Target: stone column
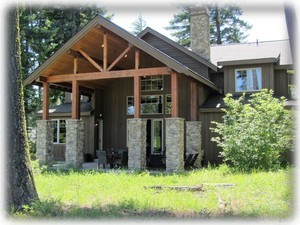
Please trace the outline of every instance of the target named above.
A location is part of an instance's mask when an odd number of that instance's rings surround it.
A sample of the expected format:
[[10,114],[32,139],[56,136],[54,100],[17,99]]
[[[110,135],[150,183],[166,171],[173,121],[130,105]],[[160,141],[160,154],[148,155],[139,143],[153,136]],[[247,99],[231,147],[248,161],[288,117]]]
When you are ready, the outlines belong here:
[[194,166],[199,167],[201,166],[201,161],[203,156],[203,152],[201,148],[201,122],[199,121],[187,121],[186,124],[186,156],[189,154],[193,154],[197,153],[199,154],[196,161],[195,162]]
[[141,169],[145,169],[146,165],[146,121],[147,120],[138,118],[139,119],[128,119],[128,168],[136,170]]
[[53,125],[51,120],[38,120],[37,123],[37,150],[36,155],[40,165],[49,165],[51,166],[53,162]]
[[167,118],[165,119],[166,123],[166,171],[183,171],[184,169],[184,121],[186,121],[182,118],[176,118],[172,117],[174,118]]
[[84,121],[76,119],[70,119],[66,120],[66,149],[65,154],[66,162],[66,166],[69,167],[79,168],[82,167],[83,161],[83,154],[85,139]]

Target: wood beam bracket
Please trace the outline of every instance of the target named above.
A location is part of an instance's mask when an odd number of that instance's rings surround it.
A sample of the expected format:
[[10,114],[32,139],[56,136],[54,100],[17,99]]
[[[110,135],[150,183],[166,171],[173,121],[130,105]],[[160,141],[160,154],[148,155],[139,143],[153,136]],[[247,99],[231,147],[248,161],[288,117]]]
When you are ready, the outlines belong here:
[[85,58],[95,67],[100,71],[102,72],[104,71],[102,67],[96,62],[92,59],[93,58],[89,56],[86,52],[81,49],[79,49],[80,54]]

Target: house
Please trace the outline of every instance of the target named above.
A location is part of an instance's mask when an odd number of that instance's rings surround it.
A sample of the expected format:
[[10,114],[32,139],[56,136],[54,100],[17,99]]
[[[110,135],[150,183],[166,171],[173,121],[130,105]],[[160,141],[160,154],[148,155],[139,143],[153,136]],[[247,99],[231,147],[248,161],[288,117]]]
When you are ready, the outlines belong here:
[[[43,86],[43,109],[40,113],[43,118],[37,122],[37,155],[41,164],[48,164],[60,154],[69,166],[78,167],[82,165],[84,153],[95,157],[96,149],[128,149],[128,169],[143,169],[147,166],[151,166],[151,158],[164,159],[166,171],[181,171],[184,167],[184,156],[191,153],[199,153],[196,164],[220,162],[218,155],[219,150],[215,144],[211,142],[210,121],[222,121],[222,112],[220,108],[224,106],[222,99],[226,93],[233,93],[236,97],[243,92],[252,93],[263,88],[274,89],[276,95],[289,97],[287,69],[293,69],[288,40],[245,44],[209,46],[209,20],[207,8],[196,7],[191,9],[191,51],[185,48],[148,27],[136,37],[101,16],[97,16],[73,37],[25,80],[24,85],[33,84]],[[49,111],[49,88],[55,88],[70,92],[72,101]],[[87,96],[85,101],[81,100],[82,96]]]

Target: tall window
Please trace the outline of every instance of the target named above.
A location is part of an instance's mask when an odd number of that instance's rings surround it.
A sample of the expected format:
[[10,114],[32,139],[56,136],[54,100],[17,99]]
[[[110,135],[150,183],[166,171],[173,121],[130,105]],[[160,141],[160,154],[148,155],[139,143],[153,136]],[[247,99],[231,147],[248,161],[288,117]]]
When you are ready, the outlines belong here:
[[58,120],[53,120],[54,124],[53,139],[53,143],[58,144],[62,143],[66,143],[66,124],[65,120],[60,120],[56,119]]
[[171,96],[169,93],[167,96],[166,94],[165,101],[166,101],[165,106],[165,114],[171,114],[172,105],[172,101]]
[[146,76],[141,78],[141,91],[159,91],[163,90],[163,76]]
[[239,69],[235,70],[235,88],[236,92],[253,91],[257,91],[261,90],[262,86],[261,75],[261,68],[250,68],[248,69]]

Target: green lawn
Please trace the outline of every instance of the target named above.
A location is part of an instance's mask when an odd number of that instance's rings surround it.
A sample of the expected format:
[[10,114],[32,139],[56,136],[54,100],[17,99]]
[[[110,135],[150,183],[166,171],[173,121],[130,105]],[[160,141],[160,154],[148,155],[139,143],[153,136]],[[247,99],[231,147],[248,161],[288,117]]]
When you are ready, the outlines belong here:
[[[225,165],[217,168],[210,168],[186,172],[178,174],[152,174],[145,172],[112,171],[108,172],[86,171],[51,172],[35,172],[35,182],[41,202],[35,203],[33,207],[27,207],[24,213],[15,214],[16,217],[62,217],[71,218],[75,217],[92,218],[112,218],[161,217],[185,217],[218,218],[228,216],[247,218],[287,218],[293,215],[293,169],[289,168],[274,172],[259,172],[247,174],[232,173]],[[203,191],[182,191],[166,189],[161,190],[146,188],[153,185],[172,186],[198,186],[203,185]],[[213,184],[228,183],[235,185],[230,187],[218,186]]]

